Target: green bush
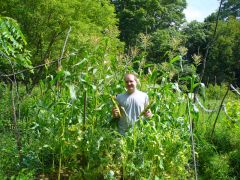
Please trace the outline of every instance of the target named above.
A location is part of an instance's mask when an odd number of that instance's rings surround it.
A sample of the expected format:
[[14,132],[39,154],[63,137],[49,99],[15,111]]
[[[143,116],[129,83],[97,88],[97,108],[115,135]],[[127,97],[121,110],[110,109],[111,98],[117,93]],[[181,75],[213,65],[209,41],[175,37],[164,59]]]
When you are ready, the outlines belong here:
[[239,149],[236,150],[229,153],[229,163],[232,168],[231,176],[233,177],[237,177],[235,178],[238,179],[240,178],[240,171],[239,173],[240,165],[240,153]]
[[231,177],[229,176],[231,169],[230,171],[229,163],[227,157],[228,156],[214,154],[214,156],[210,157],[209,161],[210,162],[206,165],[204,174],[203,179],[228,179]]

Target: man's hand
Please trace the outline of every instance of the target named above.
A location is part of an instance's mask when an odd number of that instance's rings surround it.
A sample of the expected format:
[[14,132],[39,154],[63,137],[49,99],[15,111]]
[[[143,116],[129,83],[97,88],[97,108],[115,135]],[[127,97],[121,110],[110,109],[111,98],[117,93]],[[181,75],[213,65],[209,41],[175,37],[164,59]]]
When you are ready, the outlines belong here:
[[148,118],[151,118],[153,116],[151,110],[149,108],[145,113],[144,111],[144,116]]
[[119,118],[120,117],[120,113],[118,109],[115,107],[113,107],[112,110],[112,114],[113,118]]

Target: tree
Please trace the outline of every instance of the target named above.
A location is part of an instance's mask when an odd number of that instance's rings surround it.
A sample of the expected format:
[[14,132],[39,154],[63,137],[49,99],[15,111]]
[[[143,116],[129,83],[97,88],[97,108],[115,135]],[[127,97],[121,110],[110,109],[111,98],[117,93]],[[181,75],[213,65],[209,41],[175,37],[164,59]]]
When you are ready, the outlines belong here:
[[33,66],[31,66],[30,55],[30,51],[28,51],[26,47],[27,43],[23,34],[22,33],[18,24],[14,19],[6,17],[0,17],[0,67],[1,73],[0,75],[2,76],[15,73],[16,70],[19,70],[23,68],[29,68]]
[[[68,48],[64,53],[65,57],[72,51],[81,58],[83,57],[86,51],[92,51],[96,46],[100,46],[100,48],[104,48],[109,54],[116,52],[121,45],[117,37],[119,33],[117,29],[117,21],[115,13],[114,6],[110,4],[108,0],[93,1],[85,0],[74,0],[70,1],[66,0],[57,1],[53,0],[48,1],[40,0],[10,0],[8,1],[0,1],[0,12],[3,14],[17,19],[21,26],[25,35],[26,35],[32,54],[32,61],[34,65],[51,62],[54,60],[58,59],[61,53],[65,38],[69,27],[73,27],[68,42]],[[36,82],[46,73],[40,68],[34,81]],[[54,67],[48,71],[53,72],[57,69]]]
[[[240,17],[240,1],[238,0],[223,0],[222,7],[221,5],[221,10],[219,15],[219,19],[223,20],[227,20],[229,16],[236,17],[234,18],[239,19]],[[212,22],[216,21],[217,13],[218,12],[215,12],[211,14],[206,18],[205,17],[205,22]]]
[[148,60],[155,63],[160,63],[166,61],[173,58],[178,55],[185,55],[185,53],[181,50],[185,51],[183,47],[183,46],[185,42],[185,38],[181,33],[181,32],[172,27],[173,28],[163,29],[158,29],[156,32],[152,33],[151,40],[151,44],[149,48],[148,55]]
[[239,77],[240,67],[240,63],[239,59],[240,55],[240,21],[239,21],[234,18],[230,18],[226,21],[220,21],[219,24],[216,37],[216,41],[214,43],[209,53],[209,57],[208,58],[206,71],[205,80],[209,77],[209,78],[213,82],[216,76],[218,82],[229,81],[231,82],[234,81],[239,83],[240,81]]
[[[206,82],[208,78],[211,82],[215,81],[215,77],[217,78],[217,82],[222,83],[220,82],[226,81],[237,82],[239,83],[239,65],[236,54],[239,50],[238,30],[235,28],[239,27],[238,24],[239,22],[240,2],[235,0],[223,0],[219,15],[219,25],[217,31],[217,35],[212,41],[212,45],[209,50],[209,54],[207,62],[207,67],[205,76],[204,78]],[[209,16],[205,19],[205,23],[211,26],[211,30],[213,33],[217,18],[217,12],[214,12]]]
[[184,16],[183,11],[186,6],[186,0],[149,0],[145,1],[141,0],[131,0],[127,1],[123,0],[112,0],[112,2],[115,6],[119,20],[119,28],[121,33],[120,35],[120,39],[125,42],[127,46],[132,46],[136,45],[137,39],[140,33],[151,34],[155,32],[159,29],[165,29],[171,27],[179,27],[184,20]]
[[188,59],[192,59],[190,58],[194,55],[192,54],[199,54],[203,55],[208,41],[209,41],[209,36],[210,34],[209,29],[207,24],[205,23],[194,21],[192,21],[185,26],[182,31],[184,35],[185,35],[187,40],[186,42],[186,46],[188,49]]
[[221,16],[222,19],[229,18],[227,17],[232,16],[236,18],[240,18],[240,1],[238,0],[224,0],[223,3],[222,11]]

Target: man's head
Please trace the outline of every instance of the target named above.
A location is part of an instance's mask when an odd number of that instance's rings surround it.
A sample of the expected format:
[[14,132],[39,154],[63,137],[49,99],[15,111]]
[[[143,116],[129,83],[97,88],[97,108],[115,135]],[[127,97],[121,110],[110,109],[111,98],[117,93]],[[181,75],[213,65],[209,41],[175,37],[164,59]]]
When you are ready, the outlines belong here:
[[126,74],[124,77],[125,83],[128,93],[132,93],[135,92],[137,84],[137,77],[133,74]]

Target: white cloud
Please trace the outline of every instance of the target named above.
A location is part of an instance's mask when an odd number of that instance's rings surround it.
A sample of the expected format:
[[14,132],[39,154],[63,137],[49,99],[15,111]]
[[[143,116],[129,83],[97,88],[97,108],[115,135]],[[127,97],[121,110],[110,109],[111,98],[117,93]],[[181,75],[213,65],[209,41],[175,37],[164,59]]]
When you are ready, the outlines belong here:
[[204,15],[205,14],[201,13],[202,12],[198,10],[193,8],[187,8],[189,9],[185,9],[184,11],[186,18],[188,22],[195,20],[200,21],[202,22],[204,19]]

